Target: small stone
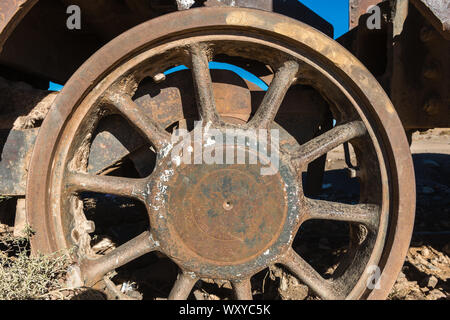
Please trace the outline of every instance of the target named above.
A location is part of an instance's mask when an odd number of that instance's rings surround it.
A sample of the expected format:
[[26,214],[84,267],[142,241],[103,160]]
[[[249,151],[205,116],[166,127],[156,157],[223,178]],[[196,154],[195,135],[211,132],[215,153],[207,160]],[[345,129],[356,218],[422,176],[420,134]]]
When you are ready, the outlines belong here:
[[160,74],[156,74],[153,78],[154,82],[156,83],[160,83],[164,81],[165,81],[166,77],[167,76],[163,73],[158,73]]
[[439,264],[439,259],[437,258],[433,258],[431,261],[432,264],[436,266],[440,265]]
[[426,248],[422,249],[421,253],[424,258],[429,258],[430,254],[430,250],[429,249],[425,247]]
[[426,298],[428,299],[426,300],[431,300],[446,299],[447,297],[447,295],[441,291],[437,289],[433,289],[435,290],[430,291]]
[[418,264],[425,266],[427,266],[430,264],[423,258],[421,257],[423,256],[417,255],[415,258]]
[[392,294],[395,299],[404,299],[408,294],[411,290],[414,285],[405,278],[399,278],[393,288]]
[[193,293],[195,297],[198,301],[202,301],[205,300],[205,295],[199,290],[195,290]]
[[288,289],[288,281],[287,277],[283,276],[280,281],[280,287],[279,287],[281,291],[287,291]]
[[424,293],[428,292],[431,290],[429,288],[425,287],[421,287],[420,290]]
[[425,277],[424,282],[425,286],[431,289],[434,289],[438,283],[439,280],[434,276],[430,276],[426,278]]
[[401,271],[398,276],[398,280],[401,280],[406,279],[406,276],[403,271]]

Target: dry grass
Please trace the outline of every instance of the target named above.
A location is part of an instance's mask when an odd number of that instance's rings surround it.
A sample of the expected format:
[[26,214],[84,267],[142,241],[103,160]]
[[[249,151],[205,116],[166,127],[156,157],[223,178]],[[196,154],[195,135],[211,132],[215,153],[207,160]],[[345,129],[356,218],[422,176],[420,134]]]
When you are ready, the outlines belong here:
[[57,253],[50,255],[30,255],[29,244],[29,240],[32,235],[32,230],[28,227],[23,233],[27,235],[22,238],[14,238],[10,233],[0,234],[0,243],[1,247],[0,254],[0,300],[15,300],[62,299],[66,297],[68,289],[64,287],[64,275],[70,263],[69,253]]

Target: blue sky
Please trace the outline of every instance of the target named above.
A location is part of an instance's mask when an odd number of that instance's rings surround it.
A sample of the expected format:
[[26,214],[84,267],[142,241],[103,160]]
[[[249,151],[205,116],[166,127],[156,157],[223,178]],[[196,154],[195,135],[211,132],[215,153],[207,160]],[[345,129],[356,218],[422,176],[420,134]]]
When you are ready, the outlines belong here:
[[312,10],[333,25],[335,30],[335,39],[348,31],[349,21],[349,0],[298,0],[303,4]]
[[[303,4],[315,12],[334,26],[335,39],[348,31],[349,19],[349,0],[298,0]],[[222,69],[231,70],[237,73],[242,77],[251,81],[258,85],[263,89],[266,90],[267,86],[257,78],[244,70],[238,68],[227,64],[213,62],[211,65],[211,69]],[[62,85],[58,85],[50,81],[49,90],[58,91],[62,89]],[[165,73],[171,73],[184,68],[182,67],[178,67]]]

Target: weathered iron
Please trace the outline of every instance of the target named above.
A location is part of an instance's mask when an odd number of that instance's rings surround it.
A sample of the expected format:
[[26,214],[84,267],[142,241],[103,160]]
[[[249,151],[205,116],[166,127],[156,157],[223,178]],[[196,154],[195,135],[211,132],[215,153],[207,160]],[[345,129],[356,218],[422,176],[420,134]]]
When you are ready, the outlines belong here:
[[[331,39],[305,25],[278,15],[249,9],[209,8],[184,11],[147,22],[112,42],[96,54],[70,79],[41,127],[37,145],[44,146],[34,150],[28,183],[27,202],[30,222],[37,230],[32,246],[41,250],[52,251],[76,244],[78,248],[78,278],[82,284],[93,285],[102,279],[104,274],[152,250],[160,251],[177,263],[182,271],[168,298],[187,298],[194,284],[202,278],[227,279],[231,281],[237,298],[251,299],[250,277],[273,263],[284,264],[322,298],[339,298],[382,297],[388,292],[402,263],[412,226],[414,205],[409,200],[414,196],[413,173],[407,142],[398,119],[387,97],[367,70]],[[214,129],[240,128],[245,131],[254,128],[267,129],[271,127],[290,87],[312,86],[333,102],[331,109],[338,123],[335,129],[301,145],[287,132],[280,130],[282,150],[279,173],[265,178],[259,175],[259,166],[239,165],[186,165],[173,160],[170,153],[173,147],[165,113],[147,113],[137,102],[145,97],[139,84],[170,66],[184,64],[191,68],[198,111],[193,115],[198,119],[207,119]],[[152,175],[138,179],[88,174],[89,150],[92,133],[105,115],[121,114],[148,142],[158,155]],[[325,280],[290,248],[299,226],[308,219],[343,220],[365,225],[368,231],[363,239],[354,239],[359,245],[347,258],[353,262],[340,280]],[[96,228],[83,214],[78,195],[85,191],[130,197],[142,202],[147,210],[152,229],[99,258],[90,250],[90,235]],[[298,171],[339,144],[350,140],[358,151],[362,174],[362,204],[347,205],[304,198]],[[208,62],[215,56],[226,55],[258,60],[274,69],[274,77],[260,104],[264,108],[254,110],[248,122],[249,102],[219,110]],[[379,262],[383,273],[382,291],[367,291],[365,265]],[[316,65],[319,61],[338,67],[348,76],[339,78]],[[175,35],[192,30],[189,37],[161,43],[170,34]],[[393,150],[403,151],[401,157],[384,157]],[[177,122],[180,108],[168,111]],[[192,139],[193,145],[208,145],[208,141]],[[164,91],[151,89],[152,95],[167,95]],[[247,144],[238,146],[246,152],[254,152]],[[368,82],[356,83],[350,79],[364,77]],[[360,88],[359,95],[347,89],[355,86]],[[154,34],[144,33],[144,29],[156,30]],[[308,47],[308,53],[293,48]],[[240,88],[229,87],[230,92],[239,92]],[[251,37],[253,30],[257,30],[258,38]],[[397,222],[402,222],[402,230],[397,229]],[[227,254],[220,254],[218,247],[223,248]],[[159,81],[151,86],[160,86],[165,83]],[[399,177],[390,182],[388,176]],[[180,101],[175,94],[174,105]],[[377,118],[376,125],[368,119]],[[388,215],[391,227],[387,229]],[[390,206],[398,209],[389,212]]]
[[449,18],[448,1],[434,1],[430,2],[418,0],[408,2],[403,0],[388,2],[382,2],[378,5],[383,15],[381,29],[369,30],[366,22],[370,15],[364,11],[369,2],[354,0],[350,9],[352,14],[358,17],[359,21],[358,27],[344,37],[341,42],[361,60],[378,79],[390,96],[406,130],[410,133],[416,130],[450,126],[450,103],[449,90],[450,68],[449,64],[450,50],[449,31],[444,27]]

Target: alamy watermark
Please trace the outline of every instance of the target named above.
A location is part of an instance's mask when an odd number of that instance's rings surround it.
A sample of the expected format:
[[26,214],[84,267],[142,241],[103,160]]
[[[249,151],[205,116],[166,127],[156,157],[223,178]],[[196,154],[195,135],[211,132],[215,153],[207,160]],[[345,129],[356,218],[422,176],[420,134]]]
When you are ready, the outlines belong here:
[[261,175],[273,175],[278,172],[280,164],[279,135],[279,129],[268,130],[264,129],[236,129],[232,128],[222,129],[211,128],[210,124],[203,125],[202,121],[195,122],[193,133],[183,129],[176,129],[172,135],[172,142],[171,158],[173,163],[178,166],[181,164],[192,164],[196,165],[205,164],[224,164],[229,165],[238,164],[261,165]]
[[79,6],[77,5],[71,5],[67,7],[66,13],[70,15],[67,19],[66,21],[66,25],[69,30],[80,30],[81,28],[81,10]]
[[370,6],[367,10],[367,14],[369,14],[370,15],[367,20],[366,24],[368,29],[370,30],[374,30],[375,29],[380,30],[381,28],[381,17],[382,19],[381,11],[380,7],[376,5],[372,5],[374,6]]

